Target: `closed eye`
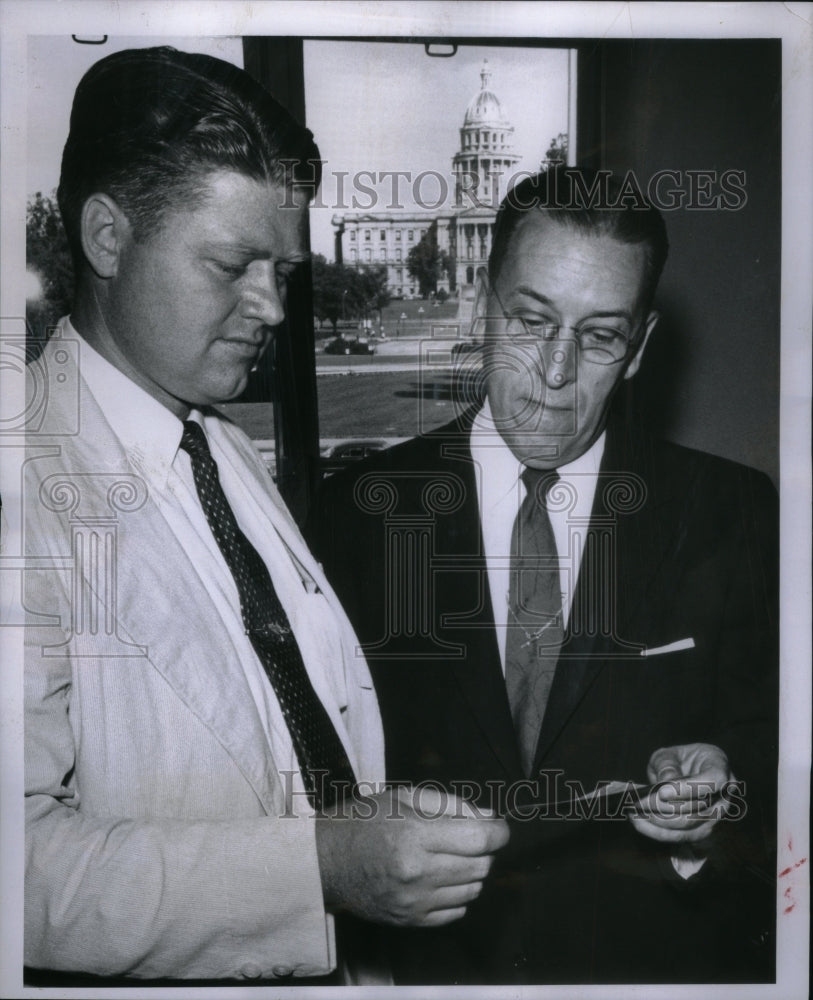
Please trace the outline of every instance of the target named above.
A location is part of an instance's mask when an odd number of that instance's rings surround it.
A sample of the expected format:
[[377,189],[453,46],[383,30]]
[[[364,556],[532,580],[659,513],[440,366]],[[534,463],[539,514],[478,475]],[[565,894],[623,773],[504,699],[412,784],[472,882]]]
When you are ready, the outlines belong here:
[[215,259],[211,259],[210,263],[217,272],[227,277],[234,279],[241,277],[247,271],[247,265],[227,262]]
[[550,339],[558,334],[559,325],[549,318],[537,316],[517,315],[511,318],[519,321],[519,325],[527,335],[544,339]]
[[619,342],[626,342],[628,339],[624,333],[610,327],[594,326],[583,327],[579,332],[579,339],[583,346],[595,345],[596,346],[607,346]]

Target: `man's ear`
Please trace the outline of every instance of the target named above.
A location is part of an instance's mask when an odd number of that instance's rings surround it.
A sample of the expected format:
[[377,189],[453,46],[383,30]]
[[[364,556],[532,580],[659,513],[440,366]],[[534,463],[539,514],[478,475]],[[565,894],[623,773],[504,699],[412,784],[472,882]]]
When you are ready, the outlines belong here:
[[114,200],[106,194],[98,193],[90,196],[83,205],[80,221],[80,229],[83,252],[91,268],[101,278],[111,278],[117,275],[122,249],[131,237],[131,229],[126,217]]
[[628,379],[634,376],[637,372],[640,366],[644,352],[651,334],[659,318],[659,314],[654,310],[649,313],[646,324],[645,334],[636,352],[631,361],[628,365],[624,374],[624,379]]

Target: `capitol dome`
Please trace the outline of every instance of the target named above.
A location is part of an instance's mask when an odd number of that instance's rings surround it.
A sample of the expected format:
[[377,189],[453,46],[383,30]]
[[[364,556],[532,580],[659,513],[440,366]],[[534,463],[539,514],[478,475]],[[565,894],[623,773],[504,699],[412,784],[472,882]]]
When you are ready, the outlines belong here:
[[[468,104],[460,132],[460,145],[452,160],[453,173],[455,178],[455,207],[461,208],[471,207],[481,209],[487,206],[489,211],[495,211],[506,190],[506,181],[520,159],[513,151],[513,126],[505,116],[499,99],[489,88],[491,74],[488,67],[488,61],[484,60],[480,75],[482,88]],[[481,243],[484,249],[488,241]],[[487,254],[483,248],[482,258]]]
[[463,128],[474,125],[489,125],[502,126],[508,124],[499,101],[495,94],[488,88],[491,74],[487,67],[489,63],[485,60],[481,72],[481,88],[471,101],[466,109]]

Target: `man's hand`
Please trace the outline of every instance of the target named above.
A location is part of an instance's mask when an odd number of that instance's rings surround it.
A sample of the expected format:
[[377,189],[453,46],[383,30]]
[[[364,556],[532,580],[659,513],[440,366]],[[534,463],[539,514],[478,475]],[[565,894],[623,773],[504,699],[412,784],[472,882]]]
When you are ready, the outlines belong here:
[[463,917],[467,906],[478,896],[493,861],[493,853],[508,842],[508,825],[488,810],[478,810],[452,795],[433,789],[397,789],[359,800],[355,818],[351,804],[345,803],[336,817],[317,818],[316,842],[326,905],[331,912],[346,911],[371,921],[404,926],[439,926]]
[[724,752],[716,746],[698,743],[658,749],[650,758],[647,770],[649,782],[664,784],[646,799],[640,812],[631,816],[631,821],[636,829],[645,836],[666,843],[693,843],[708,837],[718,820],[730,810],[731,803],[722,793],[726,786],[735,780]]

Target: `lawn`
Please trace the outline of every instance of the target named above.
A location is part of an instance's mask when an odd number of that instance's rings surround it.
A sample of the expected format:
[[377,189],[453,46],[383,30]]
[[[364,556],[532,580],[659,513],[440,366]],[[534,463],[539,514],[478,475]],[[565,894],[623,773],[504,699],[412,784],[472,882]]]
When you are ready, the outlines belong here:
[[[323,438],[385,437],[410,437],[422,431],[437,428],[455,415],[450,373],[409,371],[401,373],[372,373],[345,375],[320,375],[317,382],[320,434]],[[218,407],[241,426],[252,439],[273,439],[272,403],[232,403]]]
[[437,428],[455,416],[449,372],[424,373],[414,371],[402,373],[378,373],[343,375],[320,375],[317,381],[320,432],[323,437],[335,438],[354,437],[410,437],[422,431]]
[[406,314],[407,320],[420,320],[419,308],[423,308],[424,321],[428,322],[432,320],[453,318],[457,315],[458,303],[456,299],[451,299],[446,302],[434,304],[432,301],[412,300],[391,301],[382,311],[382,320],[386,326],[394,326],[402,314]]

